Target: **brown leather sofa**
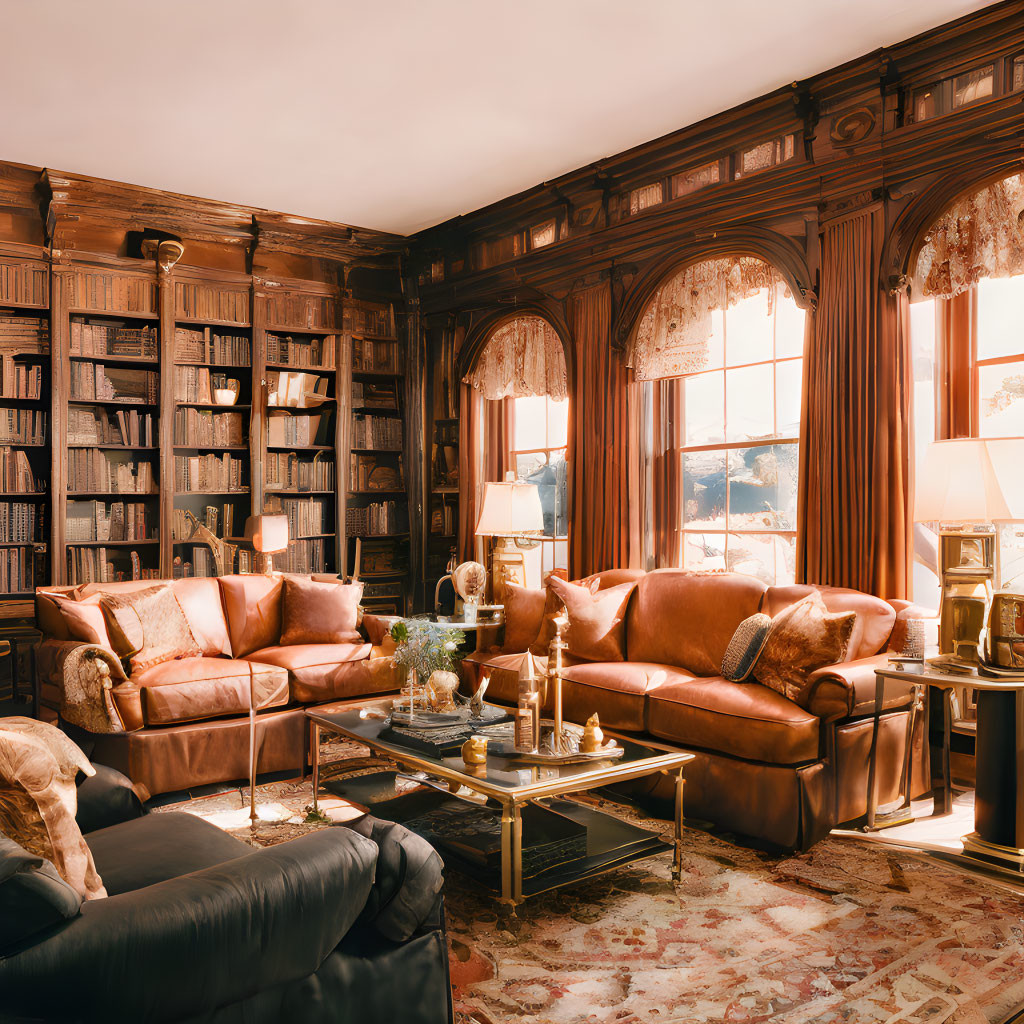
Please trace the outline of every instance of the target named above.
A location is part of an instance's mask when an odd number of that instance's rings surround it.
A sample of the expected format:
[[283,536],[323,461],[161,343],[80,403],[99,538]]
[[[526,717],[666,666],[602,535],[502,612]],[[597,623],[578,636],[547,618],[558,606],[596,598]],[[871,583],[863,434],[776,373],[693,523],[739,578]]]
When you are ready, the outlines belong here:
[[[786,848],[807,849],[838,824],[863,817],[867,809],[868,765],[875,720],[875,667],[887,661],[887,650],[903,641],[906,619],[932,615],[904,601],[888,602],[859,592],[826,587],[794,586],[769,587],[750,575],[663,570],[615,570],[597,575],[599,589],[635,580],[626,612],[625,661],[597,663],[567,656],[563,680],[563,707],[566,718],[580,723],[596,711],[604,727],[693,751],[698,757],[686,770],[686,816]],[[820,592],[829,611],[855,611],[858,615],[845,662],[813,671],[796,702],[757,682],[731,683],[720,676],[721,659],[739,622],[760,610],[772,615],[814,590]],[[878,724],[876,785],[879,806],[899,798],[913,692],[908,688],[889,689]],[[467,656],[472,686],[488,677],[487,699],[510,704],[516,701],[521,652],[494,649]],[[914,793],[928,788],[922,717],[918,713],[911,743]]]
[[304,720],[304,706],[394,690],[389,653],[366,642],[281,645],[282,576],[239,575],[228,577],[99,584],[94,583],[75,588],[40,588],[36,594],[37,624],[45,636],[37,648],[36,662],[42,716],[69,719],[67,694],[81,688],[77,675],[90,670],[81,655],[94,647],[74,638],[53,594],[83,600],[97,593],[122,593],[170,583],[201,651],[201,656],[167,661],[127,677],[114,663],[109,697],[100,709],[91,708],[84,738],[92,759],[116,768],[155,794],[249,776],[250,709],[254,710],[258,771],[300,771],[304,767],[308,735]]

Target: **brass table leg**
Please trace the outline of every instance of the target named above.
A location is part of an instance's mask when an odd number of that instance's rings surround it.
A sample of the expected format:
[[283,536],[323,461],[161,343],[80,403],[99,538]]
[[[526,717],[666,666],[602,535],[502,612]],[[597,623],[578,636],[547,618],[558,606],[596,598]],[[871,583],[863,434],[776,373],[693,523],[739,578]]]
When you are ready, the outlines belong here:
[[677,772],[675,783],[675,830],[674,857],[672,873],[673,882],[681,881],[682,867],[683,814],[683,797],[684,779],[682,767]]
[[312,770],[313,813],[318,816],[318,792],[320,777],[320,725],[314,722],[311,725],[311,742],[312,748],[311,752]]
[[523,901],[522,890],[522,825],[520,807],[513,801],[509,801],[503,805],[501,823],[502,855],[501,861],[502,871],[502,902],[512,905],[513,911],[517,904]]

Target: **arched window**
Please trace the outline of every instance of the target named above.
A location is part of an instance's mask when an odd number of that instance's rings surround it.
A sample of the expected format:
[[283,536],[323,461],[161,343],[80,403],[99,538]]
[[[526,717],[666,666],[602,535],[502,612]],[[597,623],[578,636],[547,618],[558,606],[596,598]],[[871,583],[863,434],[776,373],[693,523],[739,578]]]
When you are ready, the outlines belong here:
[[566,367],[562,343],[555,329],[540,316],[518,316],[499,325],[489,337],[464,382],[472,388],[475,398],[485,404],[480,416],[487,429],[478,432],[479,451],[475,453],[479,482],[502,479],[511,470],[518,479],[538,485],[544,517],[544,538],[538,547],[525,551],[528,585],[539,586],[545,574],[555,568],[568,568],[567,444],[569,408]]
[[[925,232],[913,269],[910,296],[910,324],[913,359],[915,454],[919,471],[929,443],[936,439],[974,436],[987,438],[1024,437],[1024,225],[1024,175],[1011,175],[954,201]],[[915,529],[914,600],[937,607],[939,587],[933,539],[919,525]],[[1001,587],[1020,586],[1024,578],[1024,524],[1000,524]]]
[[627,358],[638,379],[646,382],[647,443],[653,457],[647,564],[698,569],[725,569],[755,575],[770,583],[792,582],[795,571],[798,457],[805,316],[776,270],[763,260],[741,256],[702,261],[673,274],[657,291],[639,321]]

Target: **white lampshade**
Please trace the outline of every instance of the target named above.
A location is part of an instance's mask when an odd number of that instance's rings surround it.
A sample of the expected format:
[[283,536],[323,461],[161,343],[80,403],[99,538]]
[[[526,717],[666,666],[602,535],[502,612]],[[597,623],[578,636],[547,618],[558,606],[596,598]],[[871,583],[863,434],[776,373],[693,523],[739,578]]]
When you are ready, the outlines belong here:
[[256,551],[266,554],[280,552],[287,549],[289,540],[288,531],[288,520],[286,515],[260,515],[247,517],[245,528],[245,536],[252,544]]
[[918,522],[936,521],[953,523],[992,522],[1024,518],[1024,474],[1021,470],[1024,453],[1024,439],[987,440],[974,438],[934,441],[927,450],[924,465],[916,477],[914,519]]
[[480,536],[514,537],[543,531],[543,517],[539,489],[535,484],[516,482],[512,479],[502,483],[489,482],[484,485],[484,492],[480,515],[477,522],[475,533]]

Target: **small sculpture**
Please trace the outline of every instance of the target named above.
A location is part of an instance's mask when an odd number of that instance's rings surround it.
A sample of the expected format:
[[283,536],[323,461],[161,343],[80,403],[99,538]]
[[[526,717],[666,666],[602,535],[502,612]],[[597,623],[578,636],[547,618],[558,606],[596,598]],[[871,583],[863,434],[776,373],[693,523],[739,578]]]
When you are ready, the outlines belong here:
[[581,752],[586,753],[595,753],[601,750],[604,742],[604,736],[600,727],[598,714],[594,713],[587,721],[585,725],[580,747]]
[[478,735],[471,735],[465,742],[461,749],[461,755],[465,764],[473,766],[486,764],[488,737]]
[[469,706],[472,717],[479,719],[483,718],[484,710],[483,698],[489,684],[490,676],[485,674],[481,680],[475,692],[470,699]]
[[435,712],[454,712],[456,708],[454,694],[459,685],[459,678],[456,673],[442,670],[436,670],[430,674],[427,686],[428,699],[430,704],[430,709]]

